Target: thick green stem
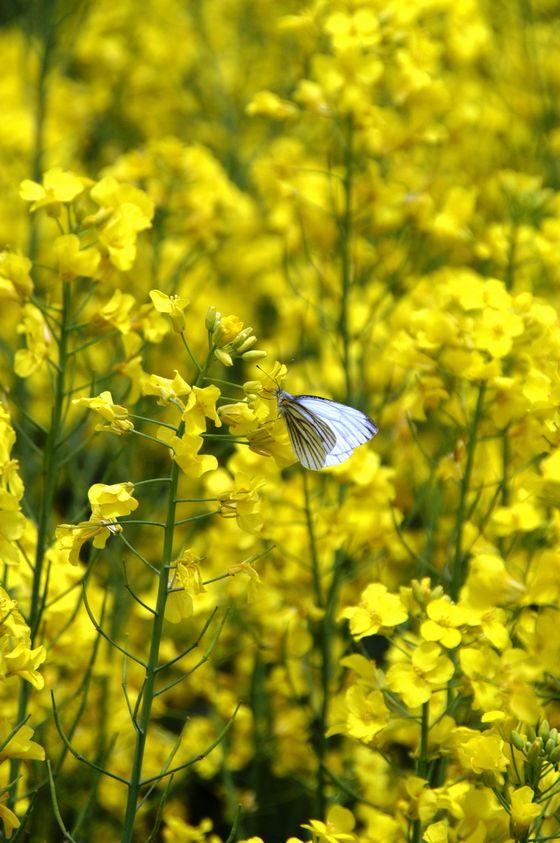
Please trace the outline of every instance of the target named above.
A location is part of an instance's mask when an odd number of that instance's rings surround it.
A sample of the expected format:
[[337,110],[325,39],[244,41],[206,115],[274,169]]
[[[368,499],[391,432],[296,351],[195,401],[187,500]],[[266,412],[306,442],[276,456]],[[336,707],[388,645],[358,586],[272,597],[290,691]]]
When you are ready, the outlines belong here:
[[455,601],[465,580],[467,556],[463,551],[462,542],[467,510],[467,501],[472,473],[477,442],[478,429],[481,418],[486,386],[485,382],[480,382],[477,400],[470,427],[465,469],[460,487],[459,500],[455,525],[455,545],[450,588],[451,596]]
[[305,512],[312,568],[313,591],[316,605],[323,610],[323,617],[318,621],[315,638],[320,660],[321,695],[318,715],[315,748],[317,759],[317,775],[316,808],[319,817],[324,816],[326,805],[326,785],[325,762],[327,747],[327,740],[326,736],[330,685],[331,661],[329,639],[325,622],[326,610],[321,580],[320,562],[317,550],[310,498],[308,477],[305,469],[302,470],[304,489]]
[[154,696],[155,685],[163,627],[165,607],[167,601],[169,570],[172,561],[177,489],[179,474],[179,466],[173,461],[170,476],[166,524],[162,560],[158,575],[158,588],[149,654],[143,691],[142,704],[138,722],[138,726],[122,834],[122,843],[130,843],[133,837],[144,755]]
[[[158,670],[160,650],[163,630],[165,609],[168,595],[169,572],[173,557],[174,534],[176,523],[177,494],[179,475],[179,466],[173,461],[169,478],[167,509],[161,566],[158,571],[158,589],[154,613],[149,653],[143,686],[141,707],[137,721],[137,731],[128,790],[127,802],[121,839],[122,843],[130,843],[133,839],[135,822],[141,785],[143,762],[153,703],[155,696],[155,683]],[[210,354],[205,365],[199,372],[196,381],[196,386],[202,382],[210,361]],[[184,430],[184,422],[177,428],[177,436],[181,436]]]

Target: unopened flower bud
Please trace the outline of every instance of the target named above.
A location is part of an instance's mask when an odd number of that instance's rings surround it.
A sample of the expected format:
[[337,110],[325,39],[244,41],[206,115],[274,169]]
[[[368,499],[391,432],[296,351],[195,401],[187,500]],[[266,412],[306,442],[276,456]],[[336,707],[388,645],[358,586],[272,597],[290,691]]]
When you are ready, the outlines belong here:
[[220,315],[216,310],[215,306],[209,306],[205,319],[205,326],[208,331],[213,332],[220,317]]
[[550,729],[549,722],[545,719],[539,724],[538,735],[542,738],[545,743],[549,737]]
[[240,350],[245,341],[252,335],[253,330],[251,327],[247,327],[239,332],[235,338],[232,344],[235,350]]
[[267,352],[263,350],[258,350],[255,349],[244,352],[241,357],[245,360],[256,360],[265,358],[267,356]]
[[214,351],[216,358],[224,365],[229,367],[233,365],[233,360],[231,356],[221,348],[216,348]]
[[425,599],[420,582],[417,580],[413,580],[411,584],[412,593],[416,601],[420,606],[424,606],[425,603]]
[[539,760],[543,747],[541,738],[536,738],[533,742],[527,756],[527,761],[531,764],[535,764]]
[[513,730],[511,733],[510,738],[511,742],[518,750],[523,751],[525,744],[525,740],[517,731]]
[[257,342],[257,337],[253,335],[247,338],[241,345],[236,347],[237,354],[241,354],[247,351],[254,346]]
[[545,748],[545,752],[547,756],[550,756],[553,751],[556,747],[556,741],[549,737],[550,738],[546,741]]
[[555,764],[560,761],[560,746],[556,746],[556,748],[551,752],[549,756],[549,761],[550,759],[551,763]]
[[259,394],[262,390],[262,383],[259,381],[253,380],[255,381],[248,381],[243,384],[243,389],[246,395],[250,395]]

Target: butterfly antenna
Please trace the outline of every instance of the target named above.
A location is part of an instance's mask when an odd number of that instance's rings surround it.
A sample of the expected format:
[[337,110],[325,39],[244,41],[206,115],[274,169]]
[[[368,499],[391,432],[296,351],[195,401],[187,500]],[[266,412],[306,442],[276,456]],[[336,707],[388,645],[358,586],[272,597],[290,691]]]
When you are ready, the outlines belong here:
[[255,364],[258,369],[262,372],[274,383],[277,388],[281,388],[280,387],[276,379],[271,376],[267,371],[262,368],[259,364]]

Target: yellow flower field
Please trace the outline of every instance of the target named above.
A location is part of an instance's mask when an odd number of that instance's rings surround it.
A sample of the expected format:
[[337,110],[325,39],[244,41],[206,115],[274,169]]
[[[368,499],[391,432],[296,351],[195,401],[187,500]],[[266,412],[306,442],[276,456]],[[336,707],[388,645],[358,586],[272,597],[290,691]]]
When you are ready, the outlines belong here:
[[[0,11],[2,57],[0,162],[0,839],[38,843],[235,843],[539,843],[560,837],[560,5],[552,0],[245,0],[6,0]],[[361,410],[378,425],[338,456],[328,418],[299,413],[277,388],[297,396],[318,395]],[[295,458],[310,437],[316,471]]]

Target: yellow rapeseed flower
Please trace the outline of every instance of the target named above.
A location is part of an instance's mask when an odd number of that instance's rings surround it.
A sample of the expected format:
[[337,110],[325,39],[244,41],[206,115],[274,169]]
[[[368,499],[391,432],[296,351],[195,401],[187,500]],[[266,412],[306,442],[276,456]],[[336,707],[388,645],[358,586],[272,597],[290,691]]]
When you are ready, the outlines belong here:
[[442,688],[452,678],[454,671],[453,662],[443,654],[441,649],[436,643],[422,643],[413,651],[411,659],[396,663],[390,667],[387,673],[387,684],[389,688],[399,694],[408,707],[415,708],[430,700],[432,693]]
[[96,430],[106,430],[121,435],[130,431],[134,427],[133,423],[128,417],[128,411],[126,407],[119,405],[113,403],[112,395],[110,391],[104,391],[97,396],[89,398],[85,397],[74,399],[73,404],[86,407],[98,413],[109,424],[101,425],[96,425]]
[[390,593],[384,584],[372,583],[362,593],[359,605],[346,608],[340,616],[349,619],[350,632],[358,640],[364,637],[378,633],[380,630],[397,626],[407,620],[407,613],[399,595]]
[[54,167],[43,174],[43,182],[39,183],[26,179],[21,182],[20,189],[20,197],[24,200],[32,203],[30,208],[31,212],[45,207],[50,215],[56,217],[62,212],[61,203],[70,203],[83,192],[87,184],[87,180],[82,179],[70,172],[65,172],[59,167]]

